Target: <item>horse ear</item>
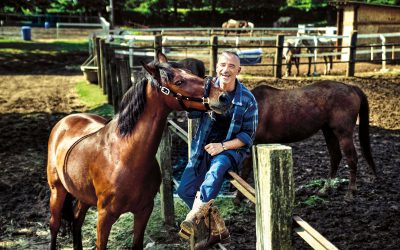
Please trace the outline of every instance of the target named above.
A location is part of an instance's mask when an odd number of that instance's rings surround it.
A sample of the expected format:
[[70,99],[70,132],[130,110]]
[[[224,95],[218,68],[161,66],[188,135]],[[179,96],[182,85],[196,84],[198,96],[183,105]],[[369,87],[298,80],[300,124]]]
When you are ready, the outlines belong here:
[[168,61],[167,57],[160,51],[158,51],[157,54],[157,58],[159,63],[167,63]]
[[143,67],[148,73],[154,77],[156,74],[156,70],[157,70],[154,64],[147,64],[142,61],[141,62],[141,63]]

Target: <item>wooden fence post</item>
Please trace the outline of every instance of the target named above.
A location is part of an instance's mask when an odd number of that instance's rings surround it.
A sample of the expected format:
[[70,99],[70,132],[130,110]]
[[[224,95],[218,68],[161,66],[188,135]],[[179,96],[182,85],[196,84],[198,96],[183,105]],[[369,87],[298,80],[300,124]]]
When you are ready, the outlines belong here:
[[119,68],[119,75],[121,90],[121,96],[120,101],[121,101],[123,96],[129,89],[132,85],[131,78],[131,72],[129,64],[129,56],[127,55],[121,55],[120,63]]
[[162,35],[155,35],[154,38],[154,59],[157,60],[157,53],[161,51],[162,51]]
[[97,70],[98,84],[101,89],[102,85],[102,81],[101,68],[102,65],[101,64],[100,47],[100,42],[101,38],[100,37],[96,37],[94,41],[95,41],[96,60]]
[[356,55],[357,37],[357,31],[353,31],[351,34],[350,41],[349,56],[346,75],[347,77],[354,76],[355,70]]
[[276,40],[276,49],[274,65],[275,66],[274,75],[275,78],[281,78],[282,76],[282,59],[283,49],[284,39],[284,35],[277,35]]
[[191,155],[191,149],[192,139],[194,135],[194,134],[197,130],[197,128],[199,124],[199,119],[188,119],[188,143],[187,141],[188,147],[188,159],[190,159]]
[[162,137],[157,153],[157,159],[159,163],[161,173],[162,181],[160,189],[161,203],[161,209],[162,217],[164,221],[165,225],[174,226],[175,222],[174,206],[173,197],[173,185],[172,166],[171,161],[172,145],[172,141],[170,132],[167,124],[164,129]]
[[216,76],[216,67],[218,52],[218,37],[214,35],[210,37],[210,56],[209,75],[212,76]]
[[98,68],[99,71],[100,69],[101,77],[101,86],[103,89],[103,94],[107,94],[107,88],[106,69],[106,57],[105,40],[103,37],[99,42],[100,65]]
[[256,211],[257,215],[256,228],[257,243],[256,250],[274,250],[281,249],[283,250],[292,249],[291,243],[292,235],[292,212],[294,205],[294,194],[293,163],[291,149],[290,147],[277,144],[266,144],[253,146],[254,177],[256,190]]

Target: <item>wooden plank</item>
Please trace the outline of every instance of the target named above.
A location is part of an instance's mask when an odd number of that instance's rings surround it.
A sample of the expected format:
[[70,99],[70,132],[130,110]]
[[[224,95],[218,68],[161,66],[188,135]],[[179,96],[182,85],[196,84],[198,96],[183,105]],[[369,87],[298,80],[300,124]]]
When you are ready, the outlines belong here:
[[230,181],[244,196],[254,203],[256,203],[255,193],[255,189],[252,187],[246,182],[238,175],[236,173],[232,171],[228,171],[228,174],[234,179]]
[[230,181],[232,185],[233,185],[247,198],[252,202],[253,202],[255,205],[256,201],[255,195],[250,192],[245,188],[236,180],[235,179]]
[[312,227],[298,216],[294,216],[293,218],[293,222],[295,227],[294,229],[296,233],[297,233],[308,243],[315,249],[325,249],[334,250],[339,249],[335,246]]

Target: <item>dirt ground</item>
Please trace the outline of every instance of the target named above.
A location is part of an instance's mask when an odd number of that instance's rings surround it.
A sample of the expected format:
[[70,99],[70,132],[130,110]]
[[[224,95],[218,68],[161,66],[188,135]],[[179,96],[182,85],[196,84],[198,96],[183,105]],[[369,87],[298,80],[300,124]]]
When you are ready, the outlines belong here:
[[[35,58],[22,56],[11,62],[0,57],[0,248],[13,248],[14,242],[19,242],[19,248],[34,249],[41,249],[49,243],[48,232],[48,204],[49,192],[47,186],[45,170],[47,141],[51,127],[61,118],[69,113],[83,111],[85,107],[79,103],[73,90],[74,83],[82,77],[76,66],[86,59],[86,54],[71,54],[68,58],[39,55]],[[367,94],[370,103],[371,125],[370,131],[373,154],[379,173],[379,181],[369,182],[365,175],[369,172],[366,163],[360,154],[357,133],[355,137],[360,158],[358,176],[358,193],[353,201],[348,202],[343,199],[347,188],[347,181],[340,183],[336,191],[312,205],[308,205],[304,202],[311,196],[316,194],[317,188],[306,188],[309,182],[326,177],[329,169],[329,158],[321,132],[300,143],[289,144],[293,149],[295,183],[296,189],[296,207],[294,212],[309,223],[336,246],[340,249],[398,249],[400,244],[400,94],[400,79],[371,76],[367,78],[342,79],[347,83],[357,85]],[[253,205],[243,202],[241,206],[245,208],[232,213],[226,222],[232,234],[232,242],[225,246],[229,249],[255,249],[255,215]],[[298,78],[294,80],[278,80],[266,79],[269,84],[282,88],[290,88],[303,86],[313,81]],[[311,249],[308,245],[297,235],[293,235],[294,249]],[[343,161],[338,171],[340,178],[348,178],[348,169]],[[255,86],[257,81],[246,81],[249,87]]]

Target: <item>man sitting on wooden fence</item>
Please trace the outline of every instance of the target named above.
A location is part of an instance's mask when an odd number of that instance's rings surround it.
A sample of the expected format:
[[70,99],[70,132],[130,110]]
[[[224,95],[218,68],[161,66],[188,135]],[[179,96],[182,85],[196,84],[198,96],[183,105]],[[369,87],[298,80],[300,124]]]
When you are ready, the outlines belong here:
[[199,222],[203,219],[211,231],[209,238],[196,244],[196,249],[206,249],[217,243],[230,241],[230,234],[216,207],[212,207],[214,200],[217,196],[223,183],[224,177],[228,170],[237,170],[250,151],[251,146],[253,142],[258,121],[258,110],[256,100],[250,91],[236,79],[241,70],[239,56],[235,52],[225,51],[220,56],[217,65],[217,71],[218,77],[215,84],[228,93],[233,105],[225,114],[190,112],[189,117],[194,118],[200,118],[200,124],[192,143],[192,155],[182,177],[177,193],[191,209],[181,227],[179,235],[187,240],[193,235]]

